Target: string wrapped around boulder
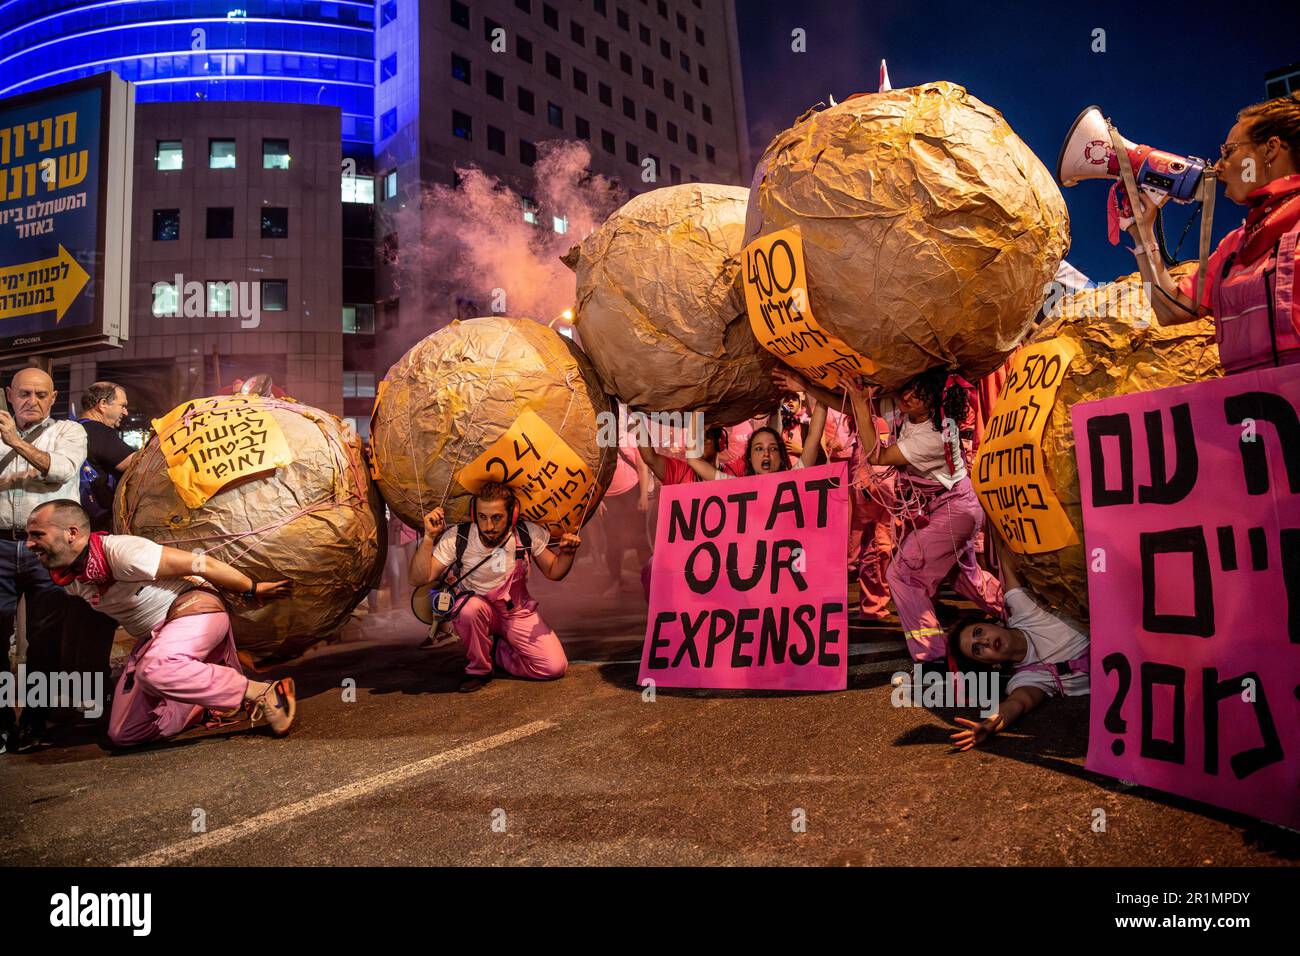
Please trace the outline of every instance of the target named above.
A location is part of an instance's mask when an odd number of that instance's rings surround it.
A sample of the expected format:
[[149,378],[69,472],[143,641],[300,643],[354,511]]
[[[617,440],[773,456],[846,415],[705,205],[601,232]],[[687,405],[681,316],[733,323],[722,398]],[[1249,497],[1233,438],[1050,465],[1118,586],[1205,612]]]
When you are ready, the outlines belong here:
[[749,191],[743,187],[694,183],[660,188],[633,198],[563,258],[577,273],[576,324],[582,343],[606,390],[639,411],[702,411],[707,420],[733,424],[773,407],[778,399],[769,377],[777,361],[759,346],[750,328],[738,279]]
[[810,308],[820,325],[879,367],[867,377],[887,388],[896,388],[930,367],[949,365],[976,379],[997,367],[1028,331],[1069,244],[1068,213],[1054,178],[997,111],[951,82],[934,82],[912,88],[852,96],[839,104],[809,113],[771,141],[759,161],[753,178],[745,241],[796,226],[802,239]]
[[237,645],[257,657],[288,657],[335,633],[382,575],[386,542],[382,503],[370,476],[362,445],[350,426],[335,416],[295,401],[252,395],[200,399],[179,408],[161,422],[179,414],[178,428],[190,417],[220,409],[226,423],[248,412],[272,418],[293,458],[269,471],[239,477],[193,508],[195,490],[174,482],[162,443],[169,431],[164,428],[139,452],[119,483],[115,503],[115,532],[145,537],[171,547],[208,555],[228,563],[257,581],[292,580],[293,595],[257,606],[227,594]]
[[422,528],[425,513],[442,506],[449,524],[468,520],[471,495],[487,480],[505,481],[519,493],[522,515],[554,532],[577,529],[590,518],[614,475],[618,439],[616,406],[606,394],[590,361],[569,339],[530,318],[494,316],[454,322],[421,340],[395,363],[382,382],[371,424],[371,445],[377,468],[379,489],[392,510],[412,528]]

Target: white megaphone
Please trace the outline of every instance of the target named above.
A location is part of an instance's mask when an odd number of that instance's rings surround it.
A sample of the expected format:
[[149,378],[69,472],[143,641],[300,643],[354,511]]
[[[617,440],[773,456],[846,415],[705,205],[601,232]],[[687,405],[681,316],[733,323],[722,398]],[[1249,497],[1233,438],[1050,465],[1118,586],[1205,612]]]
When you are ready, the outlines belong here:
[[1162,204],[1167,197],[1181,203],[1190,203],[1200,198],[1200,185],[1207,166],[1206,161],[1193,157],[1186,157],[1130,142],[1116,132],[1097,106],[1090,106],[1079,115],[1062,145],[1057,164],[1057,180],[1063,186],[1072,186],[1083,180],[1094,179],[1121,180],[1122,170],[1114,142],[1119,141],[1127,154],[1137,187],[1150,194],[1157,204]]

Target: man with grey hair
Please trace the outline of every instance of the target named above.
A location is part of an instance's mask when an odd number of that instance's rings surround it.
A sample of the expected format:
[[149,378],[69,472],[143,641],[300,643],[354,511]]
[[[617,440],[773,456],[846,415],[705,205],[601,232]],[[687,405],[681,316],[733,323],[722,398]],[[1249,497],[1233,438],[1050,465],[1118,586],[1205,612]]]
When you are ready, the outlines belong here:
[[[27,517],[42,502],[77,497],[81,467],[87,452],[86,432],[79,423],[49,417],[58,395],[50,375],[38,368],[24,368],[14,374],[6,393],[10,411],[0,411],[0,633],[7,644],[20,597],[26,599],[27,670],[52,674],[60,669],[62,636],[70,597],[52,582],[45,568],[25,546]],[[26,706],[19,722],[7,707],[0,707],[0,743],[9,753],[32,749],[44,733],[47,710]]]

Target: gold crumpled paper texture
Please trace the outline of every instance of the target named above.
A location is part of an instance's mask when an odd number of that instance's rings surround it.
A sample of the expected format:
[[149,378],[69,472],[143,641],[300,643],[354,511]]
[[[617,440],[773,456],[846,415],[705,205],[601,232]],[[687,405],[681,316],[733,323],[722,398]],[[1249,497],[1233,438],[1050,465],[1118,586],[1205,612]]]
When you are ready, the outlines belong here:
[[563,258],[577,274],[576,328],[606,390],[641,411],[703,411],[706,420],[734,424],[773,407],[779,398],[768,377],[778,361],[759,346],[748,321],[739,270],[749,190],[743,187],[694,183],[660,188],[631,199]]
[[[1043,431],[1042,450],[1047,476],[1079,538],[1079,543],[1053,552],[1030,555],[1011,555],[1026,585],[1047,602],[1081,623],[1088,621],[1087,562],[1073,428],[1068,409],[1076,403],[1191,383],[1220,376],[1222,371],[1215,339],[1213,318],[1167,327],[1160,327],[1142,289],[1140,274],[1135,273],[1112,283],[1062,298],[1031,340],[1040,341],[1061,336],[1079,348],[1067,371]],[[1194,270],[1195,262],[1171,270],[1176,278]],[[1134,321],[1150,323],[1144,328],[1135,328]]]
[[455,477],[510,427],[521,413],[530,409],[555,431],[596,476],[596,488],[587,507],[587,521],[592,517],[615,472],[617,448],[599,446],[599,412],[617,413],[586,355],[564,336],[529,318],[494,316],[453,322],[418,342],[391,367],[372,416],[371,444],[379,475],[378,486],[389,507],[410,527],[422,530],[424,514],[443,506],[448,525],[468,520],[471,495]]
[[973,380],[998,367],[1030,327],[1070,242],[1068,210],[1050,173],[995,110],[952,83],[939,81],[910,88],[857,96],[805,116],[773,139],[756,165],[746,226],[746,240],[793,225],[802,232],[811,310],[823,327],[881,366],[869,379],[892,390],[933,366],[955,366]]
[[360,440],[340,418],[295,401],[252,397],[266,405],[294,453],[294,461],[269,473],[226,485],[198,509],[187,508],[170,480],[157,437],[151,439],[124,475],[115,495],[115,533],[137,535],[186,551],[201,550],[261,582],[288,579],[293,582],[293,596],[256,607],[235,595],[225,594],[237,645],[257,656],[291,656],[334,634],[381,577],[387,541],[381,500],[370,477]]

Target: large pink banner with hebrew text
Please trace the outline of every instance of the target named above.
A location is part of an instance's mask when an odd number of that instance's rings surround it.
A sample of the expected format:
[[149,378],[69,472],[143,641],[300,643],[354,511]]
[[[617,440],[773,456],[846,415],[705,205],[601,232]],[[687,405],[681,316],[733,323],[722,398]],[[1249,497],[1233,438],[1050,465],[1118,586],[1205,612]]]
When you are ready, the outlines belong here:
[[1088,559],[1092,641],[1089,769],[1300,829],[1300,365],[1075,405],[1072,411]]
[[848,525],[847,466],[842,462],[770,475],[665,486],[661,492],[647,626],[638,682],[653,681],[657,686],[822,691],[846,688],[848,647],[846,558]]

